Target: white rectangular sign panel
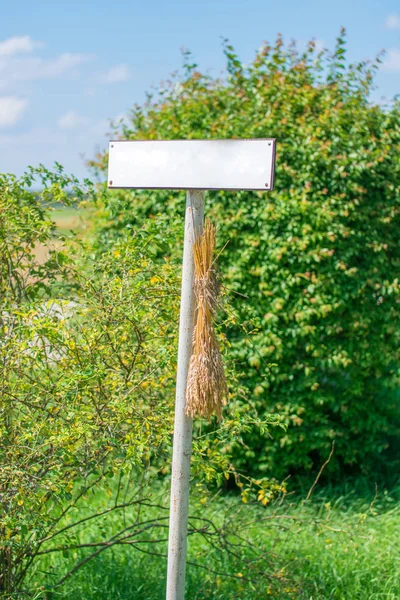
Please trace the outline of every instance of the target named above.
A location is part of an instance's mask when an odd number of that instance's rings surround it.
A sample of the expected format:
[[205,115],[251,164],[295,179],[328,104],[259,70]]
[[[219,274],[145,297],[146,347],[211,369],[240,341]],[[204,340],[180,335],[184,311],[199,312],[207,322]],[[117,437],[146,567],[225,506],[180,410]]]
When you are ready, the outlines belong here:
[[108,184],[110,188],[187,189],[264,190],[272,191],[274,183],[275,139],[235,139],[231,140],[186,140],[156,141],[110,141],[109,148]]

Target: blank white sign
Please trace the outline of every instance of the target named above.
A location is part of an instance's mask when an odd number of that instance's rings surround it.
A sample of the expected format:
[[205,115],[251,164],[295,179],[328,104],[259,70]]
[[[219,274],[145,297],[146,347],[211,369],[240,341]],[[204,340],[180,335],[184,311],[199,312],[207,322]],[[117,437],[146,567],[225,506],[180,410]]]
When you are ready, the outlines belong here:
[[270,191],[274,187],[275,139],[235,139],[229,140],[116,141],[109,142],[108,184],[110,188],[220,189],[231,190],[259,190]]

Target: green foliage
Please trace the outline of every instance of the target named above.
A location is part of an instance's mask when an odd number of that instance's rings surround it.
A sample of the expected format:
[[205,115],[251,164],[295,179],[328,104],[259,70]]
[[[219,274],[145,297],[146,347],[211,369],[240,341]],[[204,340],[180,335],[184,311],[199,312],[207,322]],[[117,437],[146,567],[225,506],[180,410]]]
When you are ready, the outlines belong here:
[[[273,47],[265,43],[248,66],[243,65],[227,41],[224,46],[227,63],[227,77],[219,79],[200,73],[187,52],[183,72],[144,105],[132,108],[128,124],[123,124],[115,134],[127,139],[161,139],[277,137],[276,190],[270,194],[247,192],[209,192],[207,212],[217,224],[220,243],[230,240],[220,259],[224,285],[229,289],[237,322],[228,324],[226,332],[231,355],[242,374],[240,385],[246,390],[240,404],[243,414],[249,412],[280,414],[288,430],[274,429],[272,440],[252,429],[233,449],[241,466],[254,472],[286,476],[288,472],[310,472],[324,462],[334,441],[336,453],[327,471],[368,472],[389,464],[392,470],[399,464],[395,441],[400,431],[400,420],[397,391],[399,382],[400,248],[398,237],[400,222],[400,115],[398,102],[386,107],[371,104],[369,96],[377,63],[348,65],[343,31],[332,54],[316,52],[313,42],[301,54],[293,44],[286,48],[280,36]],[[151,213],[183,214],[183,196],[169,192],[147,192],[117,191],[110,202],[119,215],[117,226],[100,227],[99,235],[105,243],[121,235],[127,226],[136,226]],[[106,165],[105,155],[93,165],[101,171]]]
[[[1,246],[2,262],[0,367],[1,371],[0,426],[0,553],[1,557],[0,592],[20,591],[27,572],[45,540],[88,489],[98,486],[104,478],[122,470],[143,469],[156,452],[160,461],[169,448],[171,428],[171,409],[174,385],[175,323],[178,308],[175,266],[167,261],[162,264],[154,261],[152,246],[157,244],[157,227],[152,223],[85,266],[83,258],[91,249],[77,241],[70,247],[53,247],[54,225],[47,204],[70,199],[71,180],[60,173],[53,174],[40,170],[47,185],[39,195],[29,190],[39,172],[20,179],[1,176],[2,225]],[[38,243],[46,247],[49,257],[42,262],[36,258]],[[66,193],[59,191],[65,184]]]
[[[78,187],[75,179],[64,175],[60,166],[54,174],[46,172],[44,167],[37,169],[30,169],[19,179],[11,175],[0,174],[0,301],[5,304],[11,302],[19,305],[23,300],[40,295],[40,290],[49,289],[50,284],[54,282],[55,277],[62,273],[63,253],[57,253],[57,262],[52,255],[43,261],[38,261],[34,250],[40,245],[46,244],[55,235],[55,226],[49,215],[50,204],[57,202],[67,204],[82,198],[83,191]],[[33,185],[43,186],[40,196],[30,191]]]
[[[128,506],[147,504],[153,496],[154,480],[170,472],[175,384],[179,298],[179,266],[173,256],[181,225],[169,218],[152,219],[108,244],[102,237],[58,236],[52,216],[55,204],[82,202],[86,211],[94,212],[98,201],[91,186],[81,187],[77,181],[64,175],[61,168],[54,174],[41,167],[18,179],[12,176],[0,175],[0,308],[0,598],[35,595],[28,583],[42,555],[80,546],[76,539],[76,525],[89,520],[96,537],[104,532],[95,521],[105,514],[91,510],[93,494],[108,487],[108,480],[118,476],[119,486],[103,510],[121,512]],[[210,494],[209,486],[234,476],[245,500],[256,494],[265,505],[284,488],[265,479],[254,480],[238,476],[227,449],[233,434],[239,438],[256,422],[253,417],[243,418],[239,410],[233,410],[229,422],[211,425],[205,433],[197,426],[193,472],[201,500],[206,502]],[[112,531],[104,549],[126,541],[121,532]],[[41,193],[31,191],[39,178],[43,187]],[[123,495],[121,480],[128,481]],[[134,479],[141,482],[139,488],[131,483]]]

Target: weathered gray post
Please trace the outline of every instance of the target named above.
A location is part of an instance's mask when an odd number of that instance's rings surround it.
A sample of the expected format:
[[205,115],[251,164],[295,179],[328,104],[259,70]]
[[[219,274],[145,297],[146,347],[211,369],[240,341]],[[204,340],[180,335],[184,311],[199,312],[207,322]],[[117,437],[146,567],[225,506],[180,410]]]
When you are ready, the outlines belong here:
[[167,600],[183,600],[185,587],[186,555],[190,469],[190,462],[192,446],[192,419],[185,414],[187,376],[191,356],[195,314],[193,245],[195,233],[200,234],[203,228],[204,200],[204,191],[187,190],[181,295],[178,360],[174,428],[174,436],[170,504],[170,530],[168,551]]

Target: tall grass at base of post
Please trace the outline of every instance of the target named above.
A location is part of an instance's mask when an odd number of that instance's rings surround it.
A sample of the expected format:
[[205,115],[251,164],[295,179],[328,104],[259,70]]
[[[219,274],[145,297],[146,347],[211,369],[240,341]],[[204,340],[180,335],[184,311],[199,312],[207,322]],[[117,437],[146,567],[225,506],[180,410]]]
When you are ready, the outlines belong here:
[[[322,490],[309,502],[297,497],[265,506],[244,504],[237,497],[227,496],[203,505],[193,498],[189,526],[197,516],[209,519],[221,526],[233,515],[237,525],[237,534],[251,543],[246,548],[240,538],[229,540],[237,545],[235,551],[227,552],[217,546],[213,547],[208,544],[201,533],[189,535],[186,600],[265,600],[269,598],[276,600],[373,600],[380,598],[387,600],[398,600],[400,596],[400,575],[398,541],[400,537],[400,507],[398,494],[381,493],[376,496],[357,497],[355,493],[343,494],[331,490],[328,497]],[[36,599],[63,600],[74,598],[82,600],[165,600],[166,553],[167,541],[161,541],[146,548],[143,544],[120,546],[107,550],[89,562],[62,586],[53,592],[40,592]],[[75,562],[94,549],[89,548],[46,556],[41,566],[44,587],[51,586],[57,572],[66,571]],[[125,520],[134,521],[135,513],[132,507],[132,514],[114,515],[102,526],[108,530],[117,530]],[[80,542],[92,543],[98,533],[86,526],[78,536]],[[265,552],[265,560],[260,564],[254,564],[255,550]],[[155,518],[158,510],[151,508],[145,518]],[[159,539],[165,537],[160,530]],[[203,564],[204,569],[194,565]]]

